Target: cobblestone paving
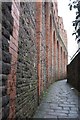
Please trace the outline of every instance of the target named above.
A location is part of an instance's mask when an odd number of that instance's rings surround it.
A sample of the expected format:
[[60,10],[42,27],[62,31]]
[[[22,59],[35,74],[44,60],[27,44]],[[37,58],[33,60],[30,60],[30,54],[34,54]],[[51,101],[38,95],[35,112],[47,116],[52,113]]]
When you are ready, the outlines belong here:
[[61,81],[55,82],[49,89],[47,94],[44,98],[43,96],[43,99],[34,116],[34,118],[58,118],[56,119],[65,118],[79,118],[79,114],[78,107],[79,106],[78,101],[78,96],[76,92],[75,93],[75,89],[72,89],[70,85],[67,82],[67,80],[63,80]]

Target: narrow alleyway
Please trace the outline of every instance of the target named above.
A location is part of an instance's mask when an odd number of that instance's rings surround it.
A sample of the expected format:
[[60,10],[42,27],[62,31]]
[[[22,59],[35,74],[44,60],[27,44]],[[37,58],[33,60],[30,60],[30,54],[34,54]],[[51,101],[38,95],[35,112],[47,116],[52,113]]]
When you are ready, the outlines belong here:
[[[37,0],[34,2],[29,1],[29,2],[25,1],[21,2],[18,0],[12,0],[12,2],[0,2],[0,8],[2,19],[0,23],[2,40],[0,42],[0,78],[1,78],[0,83],[0,92],[1,90],[0,103],[0,118],[3,120],[11,119],[9,120],[20,119],[24,119],[33,117],[34,118],[59,118],[66,118],[64,117],[71,118],[77,118],[79,113],[78,112],[78,96],[75,90],[68,84],[69,83],[73,85],[76,89],[80,88],[80,81],[79,77],[80,73],[77,71],[80,71],[80,61],[79,63],[80,54],[75,57],[74,62],[72,59],[72,66],[70,63],[68,66],[68,39],[67,32],[64,26],[63,18],[58,14],[58,4],[57,0],[50,0],[48,3],[46,0],[38,2]],[[40,107],[37,105],[41,101]],[[66,80],[62,80],[68,78],[68,83]],[[56,81],[60,79],[61,81]],[[54,81],[58,82],[53,83]],[[34,116],[35,110],[36,112]]]
[[36,115],[35,113],[34,118],[78,118],[78,98],[77,93],[67,82],[67,80],[63,80],[61,81],[55,82],[49,89],[47,94],[44,96],[42,101],[36,112]]

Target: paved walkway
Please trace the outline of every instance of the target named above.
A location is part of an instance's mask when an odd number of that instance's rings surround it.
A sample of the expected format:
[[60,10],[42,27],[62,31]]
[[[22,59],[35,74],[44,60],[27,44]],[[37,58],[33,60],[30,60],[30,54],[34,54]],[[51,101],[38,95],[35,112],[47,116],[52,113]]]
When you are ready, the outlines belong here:
[[55,82],[49,89],[47,94],[44,98],[43,96],[43,99],[34,116],[34,118],[58,118],[56,119],[61,118],[79,118],[78,109],[78,98],[77,94],[73,88],[71,88],[71,87],[67,82],[67,80],[63,80],[61,81]]

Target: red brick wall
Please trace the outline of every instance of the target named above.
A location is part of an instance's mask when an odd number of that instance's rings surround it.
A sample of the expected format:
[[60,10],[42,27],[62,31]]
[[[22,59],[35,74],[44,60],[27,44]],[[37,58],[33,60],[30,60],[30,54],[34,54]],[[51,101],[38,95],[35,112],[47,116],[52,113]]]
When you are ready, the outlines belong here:
[[65,76],[65,51],[64,53],[64,78]]
[[[68,65],[68,56],[69,55],[65,54],[65,65]],[[67,67],[65,70],[65,77],[67,77]]]
[[47,73],[46,78],[46,83],[48,88],[49,76],[49,57],[48,59],[49,53],[49,45],[48,47],[49,41],[49,31],[48,33],[49,29],[49,8],[48,4],[50,3],[46,3],[45,8],[46,6],[45,10],[46,9],[45,13],[46,11],[45,15],[46,14],[45,22],[46,20],[45,26],[46,34],[45,32],[46,36],[46,75]]
[[42,2],[36,2],[36,39],[37,53],[37,68],[38,72],[37,70],[38,76],[38,96],[39,98],[41,94],[41,90],[42,84],[41,86],[42,82],[41,71],[41,56],[40,58],[41,54],[40,48],[41,46],[41,38],[42,24]]
[[57,65],[58,63],[58,79],[60,79],[60,51],[59,46],[59,42],[57,40],[57,46],[58,56],[57,61],[58,59]]
[[[55,53],[55,50],[56,52],[57,53],[55,54],[54,55],[54,63],[53,67],[54,65],[54,71],[53,69],[54,73],[54,77],[55,75],[57,80],[59,77],[59,79],[63,79],[66,78],[65,73],[66,75],[66,71],[64,71],[65,69],[65,65],[67,65],[67,59],[66,62],[65,63],[64,57],[64,51],[66,55],[67,53],[67,34],[65,29],[64,28],[63,20],[62,17],[58,16],[58,4],[56,0],[56,2],[53,0],[53,11],[54,17],[54,21],[53,25],[54,23],[53,27],[55,31],[56,35],[56,41],[60,42],[59,43],[59,46],[63,47],[62,48],[62,54],[60,48],[58,49],[57,47],[57,51],[56,49],[57,45],[54,49],[54,54]],[[55,55],[56,57],[56,59],[55,60]],[[67,58],[68,57],[65,58],[66,60]],[[55,45],[55,40],[54,43]],[[59,33],[59,37],[58,35]],[[56,55],[56,54],[57,54],[57,56]]]
[[11,70],[9,75],[8,76],[8,91],[7,91],[10,97],[10,102],[9,100],[10,104],[9,113],[9,118],[14,119],[15,115],[15,106],[16,92],[16,73],[17,63],[18,49],[18,39],[19,25],[19,2],[17,3],[13,1],[12,4],[12,11],[11,11],[13,18],[13,31],[12,36],[10,36],[9,50],[12,56],[11,65]]
[[52,36],[53,38],[52,33],[53,35],[52,30],[53,32],[52,27],[52,15],[50,13],[50,81],[51,79],[50,83],[51,83],[53,78],[52,77]]
[[60,35],[63,41],[65,46],[67,47],[67,33],[65,29],[64,30],[63,18],[59,16],[58,17],[59,29]]
[[[40,82],[40,87],[39,85],[39,76],[41,80],[41,76],[40,76],[37,75],[41,75],[41,66],[40,67],[38,72],[39,62],[40,62],[40,66],[41,64],[41,51],[39,51],[40,49],[41,40],[40,38],[41,34],[40,32],[38,33],[42,28],[40,30],[40,26],[41,24],[38,18],[37,20],[36,17],[38,17],[39,14],[35,12],[39,12],[40,11],[36,9],[36,7],[40,8],[35,4],[39,4],[35,2],[21,2],[20,5],[20,9],[19,26],[19,33],[18,50],[18,55],[17,68],[17,72],[16,89],[16,119],[24,119],[31,118],[33,115],[36,109],[41,95],[41,86],[42,88],[41,83],[42,85],[41,81]],[[39,95],[39,91],[40,89],[40,97]],[[38,26],[39,23],[39,28],[37,28]],[[39,56],[36,54],[39,53]],[[39,86],[40,88],[38,89]],[[36,36],[37,35],[39,36]],[[39,59],[40,57],[40,60]],[[39,73],[40,71],[40,74]]]
[[[7,92],[10,97],[9,115],[10,116],[8,117],[13,119],[15,116],[15,107],[16,91],[16,68],[20,73],[24,73],[17,69],[17,57],[21,57],[21,61],[22,59],[22,58],[21,54],[25,55],[24,58],[25,59],[27,59],[26,52],[27,53],[24,48],[24,50],[26,53],[20,51],[19,56],[18,53],[19,48],[18,43],[18,37],[19,31],[21,34],[23,36],[20,36],[21,40],[23,43],[23,47],[24,45],[26,49],[25,43],[25,40],[22,40],[25,38],[26,40],[26,36],[24,37],[25,34],[28,34],[29,40],[31,37],[31,40],[29,44],[31,47],[32,42],[34,42],[33,38],[32,37],[34,33],[33,30],[35,29],[35,36],[36,42],[34,43],[36,47],[37,55],[37,70],[36,68],[37,76],[37,91],[35,88],[36,94],[38,91],[38,103],[39,103],[43,93],[44,89],[44,87],[47,88],[51,84],[49,83],[56,81],[54,80],[63,79],[65,76],[66,72],[65,68],[65,64],[67,64],[67,58],[66,54],[67,54],[62,43],[61,42],[59,37],[58,36],[57,31],[53,22],[53,15],[51,10],[51,6],[50,2],[46,2],[43,6],[43,3],[40,1],[35,3],[35,8],[34,8],[36,12],[35,13],[34,18],[32,17],[33,18],[28,17],[29,15],[28,13],[27,15],[27,11],[28,9],[30,13],[33,10],[29,10],[28,5],[27,3],[25,8],[24,11],[25,13],[25,9],[26,9],[27,18],[26,16],[22,11],[21,14],[25,16],[27,21],[29,25],[31,25],[35,24],[35,28],[32,29],[32,28],[25,32],[25,28],[26,30],[28,26],[27,26],[23,28],[23,27],[22,23],[20,25],[22,26],[19,26],[19,22],[21,22],[23,22],[18,20],[22,20],[24,21],[23,23],[25,23],[24,19],[20,19],[19,16],[19,9],[20,3],[18,2],[13,2],[12,5],[12,9],[11,13],[13,17],[13,32],[11,36],[10,37],[9,47],[9,51],[12,56],[11,63],[11,70],[9,75],[8,76],[8,85],[7,83],[8,90]],[[56,28],[58,24],[58,15],[57,4],[55,4],[55,18]],[[29,87],[31,87],[30,90],[31,90],[33,86],[33,90],[34,89],[33,85],[31,84],[29,80]],[[31,48],[29,48],[28,51],[29,52],[28,57],[31,55]],[[28,113],[29,114],[25,115],[30,117],[32,114],[31,112],[31,115],[29,110],[28,109]],[[31,24],[31,21],[36,21],[35,23]],[[18,80],[19,83],[19,78],[21,76],[18,76],[17,80]],[[24,4],[20,4],[24,6],[25,6],[25,2]],[[18,111],[19,115],[20,115],[20,112],[22,111]],[[22,61],[27,63],[26,60]],[[29,35],[29,31],[31,33],[31,35]],[[44,10],[44,16],[43,13],[43,8]],[[33,97],[30,93],[31,96],[28,97]],[[45,27],[44,31],[43,28],[43,27]],[[64,50],[65,52],[65,57],[64,54]],[[18,67],[20,67],[20,62],[19,65]],[[36,96],[34,94],[33,98],[34,97]],[[33,104],[33,108],[34,110],[34,106]],[[20,92],[19,90],[17,93]],[[19,27],[20,28],[20,32],[19,29]],[[26,42],[28,42],[27,39]],[[28,59],[31,60],[31,59],[32,58]],[[29,64],[32,65],[34,65],[33,64]],[[33,76],[32,72],[31,74]],[[23,95],[22,99],[24,97]],[[21,115],[24,116],[24,115],[25,114]],[[31,20],[34,19],[36,20]],[[22,34],[21,32],[22,29]],[[20,90],[22,89],[17,89]],[[29,106],[28,108],[30,109]],[[21,10],[23,10],[22,8]],[[27,61],[29,62],[31,61]],[[35,61],[34,63],[36,63]],[[26,66],[25,64],[24,66]],[[29,69],[28,67],[27,69]],[[33,71],[29,71],[31,72]],[[19,73],[18,75],[20,75]],[[45,74],[45,78],[44,76]],[[18,97],[17,99],[19,99]],[[20,102],[22,102],[21,100]],[[32,13],[31,14],[32,16]],[[34,48],[35,50],[35,47]],[[34,56],[34,53],[33,54]],[[19,63],[19,60],[18,61]],[[32,60],[31,62],[32,63]],[[25,70],[24,71],[25,73]],[[35,75],[35,72],[34,73]],[[24,109],[23,110],[24,112]]]
[[58,2],[53,0],[53,7],[54,19],[57,27],[58,23]]
[[55,30],[53,35],[54,47],[54,78],[56,81],[56,76],[57,78],[56,74],[57,66],[56,68],[57,64],[57,56],[56,58],[57,50],[57,42],[56,37],[56,33]]
[[64,56],[63,47],[62,49],[62,77],[63,79],[64,69]]

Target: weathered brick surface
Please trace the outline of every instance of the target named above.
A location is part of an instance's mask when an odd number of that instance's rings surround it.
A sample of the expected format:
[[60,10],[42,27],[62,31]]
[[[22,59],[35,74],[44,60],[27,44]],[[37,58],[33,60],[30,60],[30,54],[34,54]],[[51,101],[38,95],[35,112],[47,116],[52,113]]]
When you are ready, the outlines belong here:
[[10,36],[12,33],[12,26],[13,28],[12,24],[13,22],[11,18],[12,18],[11,15],[11,7],[12,3],[7,4],[9,3],[5,2],[3,2],[1,6],[2,8],[2,74],[0,76],[2,76],[2,117],[3,119],[7,119],[9,115],[9,104],[10,100],[9,102],[10,99],[8,94],[7,93],[7,84],[8,76],[10,72],[11,68],[11,58],[12,60],[11,55],[9,51],[9,46]]
[[[11,13],[13,20],[13,25],[12,29],[13,31],[11,33],[9,45],[9,51],[12,57],[11,62],[11,70],[9,75],[8,76],[8,83],[7,84],[8,88],[7,93],[8,93],[10,98],[9,103],[9,114],[8,118],[12,119],[16,118],[15,117],[16,112],[15,114],[15,109],[16,103],[15,105],[16,99],[16,75],[17,63],[18,49],[18,40],[19,26],[19,8],[16,7],[16,2],[12,2]],[[19,6],[20,3],[18,1],[17,5]]]
[[36,13],[36,17],[35,15],[36,19],[36,40],[37,54],[37,66],[38,80],[38,97],[40,98],[42,91],[42,87],[43,85],[42,86],[43,81],[42,78],[42,71],[41,73],[42,69],[42,51],[41,53],[42,49],[42,35],[41,37],[42,33],[41,35],[42,31],[42,2],[37,3],[39,2],[37,2],[36,5],[36,11],[37,9]]
[[46,27],[45,25],[46,35],[46,71],[47,75],[46,78],[47,76],[46,83],[48,88],[48,86],[50,81],[49,77],[50,77],[49,75],[50,71],[49,73],[50,66],[49,65],[50,53],[50,49],[49,51],[50,47],[50,41],[49,43],[50,37],[49,35],[51,34],[49,34],[50,30],[50,4],[49,3],[45,3],[45,14],[46,16],[45,21]]
[[54,42],[54,71],[53,69],[54,73],[54,79],[57,80],[56,76],[57,77],[56,71],[57,69],[56,65],[57,65],[56,59],[57,60],[56,54],[57,52],[57,45],[56,34],[54,30],[54,40],[53,38]]
[[59,46],[59,42],[57,40],[57,62],[58,70],[57,68],[58,75],[58,79],[60,79],[60,51]]
[[[16,3],[11,2],[7,3],[9,2],[2,2],[2,7],[1,5],[2,9],[2,118],[5,119],[9,118],[13,119],[15,116],[15,104],[16,88],[16,75],[17,59],[18,43],[18,38],[19,22],[19,12],[15,12],[19,10],[16,9],[18,8],[14,9],[16,7]],[[17,5],[19,6],[19,2]]]
[[[50,64],[49,62],[50,66],[49,71],[50,79],[49,77],[50,81],[50,84],[53,80],[52,75],[52,36],[53,38],[52,34],[53,30],[52,27],[53,29],[52,22],[52,14],[51,12],[49,16],[50,28],[50,37],[49,48],[50,46],[49,50],[50,58],[49,56],[50,60],[49,58]],[[51,3],[50,5],[50,12],[51,10]]]
[[[66,77],[66,69],[64,72],[64,62],[63,51],[64,51],[66,55],[67,57],[67,42],[66,43],[65,38],[67,41],[67,37],[68,36],[64,35],[63,36],[62,38],[62,32],[60,31],[65,31],[65,33],[63,34],[66,34],[66,31],[64,29],[63,21],[62,23],[59,18],[60,18],[58,15],[58,6],[57,2],[54,2],[53,7],[53,16],[54,14],[53,21],[53,25],[55,33],[55,38],[54,45],[55,49],[54,47],[54,59],[53,57],[54,61],[54,65],[53,63],[54,69],[53,68],[54,73],[54,77],[57,81],[59,79],[57,78],[61,79],[67,78]],[[56,43],[55,45],[55,40],[57,44],[57,41],[59,42],[59,47],[61,48],[58,48],[63,50],[59,50],[57,49],[57,45]],[[66,56],[66,60],[65,65],[67,65],[67,58]],[[60,25],[60,21],[61,23],[61,28]],[[60,55],[58,56],[57,56],[57,54]],[[58,74],[59,72],[60,74],[61,75]],[[58,59],[58,57],[59,57],[59,60]],[[58,62],[59,62],[59,66],[58,63]],[[54,37],[54,34],[53,35]],[[55,46],[56,45],[56,48]],[[59,54],[58,53],[59,52]],[[60,76],[60,78],[59,77]]]
[[35,11],[36,11],[35,7],[35,3],[29,3],[25,2],[27,3],[21,3],[20,6],[20,14],[19,35],[19,40],[18,44],[19,44],[18,54],[18,58],[17,75],[16,92],[16,117],[21,118],[31,117],[35,110],[37,105],[37,74],[36,66],[37,68],[36,57],[36,46],[35,29]]
[[[14,117],[19,118],[31,118],[42,98],[43,94],[44,91],[48,88],[50,84],[56,80],[61,79],[65,77],[64,66],[67,62],[67,56],[66,58],[67,53],[66,49],[63,44],[58,32],[58,18],[57,7],[56,5],[55,12],[56,12],[54,15],[54,6],[55,5],[50,2],[33,2],[35,3],[27,2],[22,2],[20,3],[13,0],[14,2],[8,4],[7,2],[3,3],[2,12],[2,51],[3,49],[2,56],[3,63],[2,66],[2,71],[3,73],[2,78],[2,82],[3,88],[2,86],[3,102],[3,117],[5,114],[5,118],[7,116],[10,118],[14,119]],[[9,95],[9,99],[8,101],[7,95]],[[7,93],[6,90],[6,85],[7,87]],[[64,55],[64,51],[65,53],[65,58]],[[53,21],[56,20],[55,22]],[[1,54],[1,49],[0,52]],[[0,77],[1,79],[1,74]]]

